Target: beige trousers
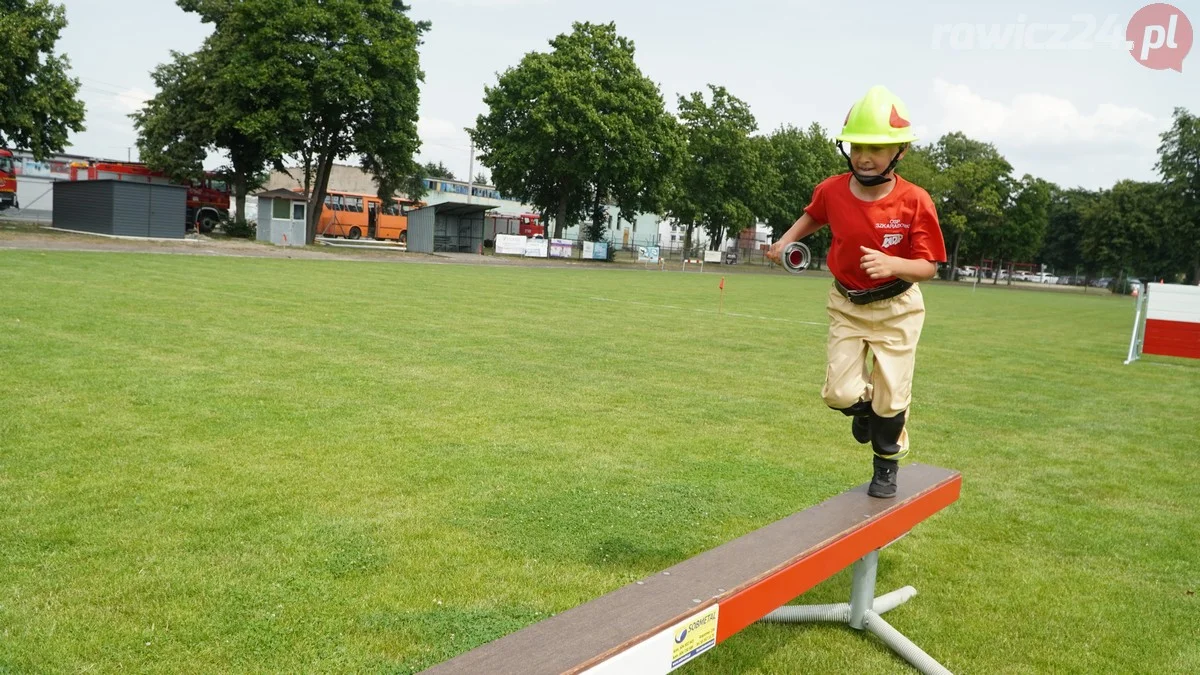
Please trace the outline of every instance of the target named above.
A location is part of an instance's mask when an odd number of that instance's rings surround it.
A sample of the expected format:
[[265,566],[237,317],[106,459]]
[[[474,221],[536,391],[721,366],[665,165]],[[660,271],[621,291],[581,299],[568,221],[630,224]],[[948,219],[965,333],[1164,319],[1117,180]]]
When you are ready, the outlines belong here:
[[[916,347],[922,330],[925,312],[923,297],[918,285],[914,284],[910,289],[896,297],[863,305],[855,305],[839,293],[836,288],[831,288],[827,304],[830,321],[827,349],[827,371],[822,397],[827,405],[839,411],[862,401],[872,400],[872,410],[880,417],[890,418],[906,411],[910,406]],[[868,354],[873,356],[873,367],[869,369]],[[906,432],[901,445],[907,450]]]

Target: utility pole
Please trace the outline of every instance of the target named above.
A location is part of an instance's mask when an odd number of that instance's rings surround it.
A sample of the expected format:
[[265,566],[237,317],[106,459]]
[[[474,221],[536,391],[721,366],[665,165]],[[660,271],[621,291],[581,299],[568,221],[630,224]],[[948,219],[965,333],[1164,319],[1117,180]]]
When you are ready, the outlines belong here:
[[470,144],[470,153],[468,179],[468,187],[467,202],[472,203],[473,183],[474,176],[473,172],[474,152],[474,142],[472,137]]

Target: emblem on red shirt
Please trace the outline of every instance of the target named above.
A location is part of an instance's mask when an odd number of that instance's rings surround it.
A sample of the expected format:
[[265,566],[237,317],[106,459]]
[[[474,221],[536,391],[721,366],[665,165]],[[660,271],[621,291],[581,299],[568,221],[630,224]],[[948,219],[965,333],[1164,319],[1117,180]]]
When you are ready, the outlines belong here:
[[883,248],[888,248],[892,246],[897,245],[903,240],[903,234],[888,234],[884,235],[882,244]]

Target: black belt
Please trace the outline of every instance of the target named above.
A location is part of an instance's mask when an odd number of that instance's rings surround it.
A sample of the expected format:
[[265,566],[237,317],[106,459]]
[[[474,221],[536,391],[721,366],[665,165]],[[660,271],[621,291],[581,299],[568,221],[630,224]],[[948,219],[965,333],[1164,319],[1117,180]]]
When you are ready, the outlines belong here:
[[836,278],[833,284],[840,294],[850,300],[853,304],[862,305],[895,297],[903,293],[913,286],[913,283],[898,279],[878,287],[862,290],[850,290],[844,287]]

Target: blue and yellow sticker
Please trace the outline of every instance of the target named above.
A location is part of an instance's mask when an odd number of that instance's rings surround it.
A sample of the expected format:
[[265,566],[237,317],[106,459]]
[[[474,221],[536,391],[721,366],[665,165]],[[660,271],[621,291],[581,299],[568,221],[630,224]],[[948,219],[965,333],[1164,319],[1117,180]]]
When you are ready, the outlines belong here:
[[695,615],[675,626],[672,632],[673,639],[671,669],[675,669],[715,646],[716,642],[719,606],[715,605],[710,608]]

